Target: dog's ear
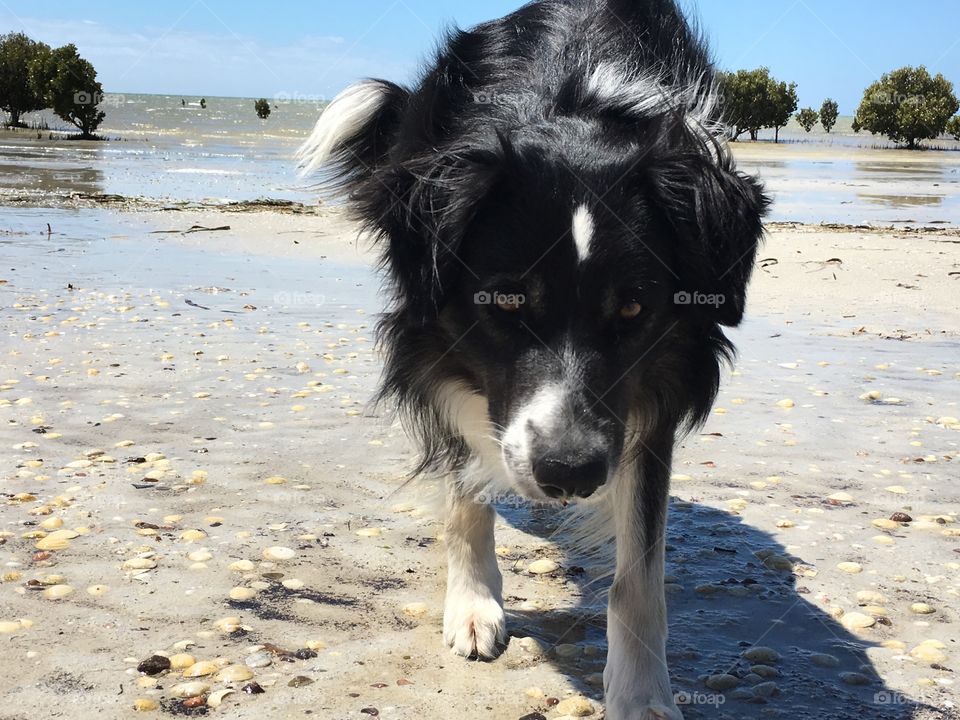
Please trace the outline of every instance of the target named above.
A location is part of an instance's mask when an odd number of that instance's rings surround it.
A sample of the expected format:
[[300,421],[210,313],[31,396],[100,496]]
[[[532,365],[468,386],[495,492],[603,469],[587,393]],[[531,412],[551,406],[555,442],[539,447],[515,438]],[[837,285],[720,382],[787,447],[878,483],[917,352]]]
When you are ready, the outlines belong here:
[[311,134],[298,150],[297,156],[302,176],[306,176],[320,170],[326,174],[320,184],[328,189],[350,194],[358,190],[384,161],[395,142],[410,95],[409,91],[393,83],[383,80],[368,79],[350,86],[339,94],[323,111]]
[[736,171],[726,157],[716,158],[696,151],[667,157],[649,166],[648,180],[652,186],[653,210],[674,234],[677,242],[675,256],[680,291],[692,296],[696,293],[714,297],[698,307],[699,311],[712,314],[714,320],[722,325],[737,326],[742,319],[745,306],[746,288],[752,272],[757,248],[763,233],[762,219],[769,202],[759,181]]
[[418,322],[427,322],[437,316],[460,274],[473,272],[460,255],[463,238],[478,209],[501,175],[504,151],[498,146],[487,150],[479,147],[452,149],[438,155],[431,152],[388,169],[377,177],[379,199],[365,204],[368,215],[378,206],[381,214],[373,223],[386,244],[384,262],[398,288],[406,309]]

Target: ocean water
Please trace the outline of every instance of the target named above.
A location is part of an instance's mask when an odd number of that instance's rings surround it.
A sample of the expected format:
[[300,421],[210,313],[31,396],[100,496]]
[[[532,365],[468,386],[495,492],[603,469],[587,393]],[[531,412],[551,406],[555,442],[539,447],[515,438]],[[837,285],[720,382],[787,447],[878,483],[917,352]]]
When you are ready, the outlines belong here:
[[[74,194],[113,195],[170,203],[211,203],[274,199],[314,204],[319,194],[297,176],[294,153],[313,126],[324,105],[319,99],[301,98],[271,102],[273,112],[266,121],[256,117],[253,98],[206,98],[207,108],[200,108],[200,98],[171,95],[106,95],[103,106],[107,116],[99,131],[109,142],[51,139],[45,129],[0,133],[0,204],[66,204]],[[769,219],[786,221],[891,224],[960,224],[960,143],[944,140],[937,144],[949,150],[907,151],[893,149],[881,137],[852,133],[850,117],[841,117],[829,136],[819,128],[808,134],[793,123],[780,132],[781,144],[741,142],[731,144],[741,170],[762,175],[775,202]],[[53,129],[67,129],[66,123],[47,112],[27,115],[26,122]],[[772,131],[763,131],[761,140],[772,139]]]
[[[105,194],[198,202],[236,201],[271,198],[313,203],[317,197],[296,175],[294,152],[318,118],[323,104],[317,101],[272,102],[272,115],[264,121],[255,115],[253,98],[206,98],[207,108],[200,108],[199,98],[164,95],[107,95],[102,106],[107,115],[98,133],[111,141],[93,142],[60,139],[49,141],[47,131],[23,131],[0,138],[0,195],[42,196],[69,193]],[[46,112],[28,115],[25,122],[55,129],[69,129],[62,120]]]

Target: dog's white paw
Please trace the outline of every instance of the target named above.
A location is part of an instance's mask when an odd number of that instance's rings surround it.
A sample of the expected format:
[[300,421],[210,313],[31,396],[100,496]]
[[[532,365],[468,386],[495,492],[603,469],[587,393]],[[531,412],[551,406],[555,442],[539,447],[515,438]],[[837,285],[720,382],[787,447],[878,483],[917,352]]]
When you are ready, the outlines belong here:
[[506,619],[502,606],[496,598],[472,595],[448,596],[444,613],[444,642],[457,655],[482,659],[492,659],[499,655],[507,643]]
[[614,699],[607,699],[605,711],[605,720],[683,720],[682,714],[672,699],[662,702],[650,702],[639,699],[635,701]]
[[683,720],[683,716],[671,691],[670,681],[666,672],[639,670],[633,673],[616,672],[619,666],[610,664],[609,660],[604,672],[605,684],[606,720]]

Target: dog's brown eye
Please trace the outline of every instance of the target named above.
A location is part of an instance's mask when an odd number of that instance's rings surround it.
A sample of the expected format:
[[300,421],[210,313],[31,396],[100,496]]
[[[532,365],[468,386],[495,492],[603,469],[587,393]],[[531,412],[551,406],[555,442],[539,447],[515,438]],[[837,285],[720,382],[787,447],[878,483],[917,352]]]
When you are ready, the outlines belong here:
[[506,294],[498,294],[495,299],[496,307],[503,312],[514,313],[519,311],[523,303],[520,295]]
[[643,307],[639,302],[633,301],[622,305],[619,311],[620,317],[625,320],[632,320],[638,317],[642,313]]

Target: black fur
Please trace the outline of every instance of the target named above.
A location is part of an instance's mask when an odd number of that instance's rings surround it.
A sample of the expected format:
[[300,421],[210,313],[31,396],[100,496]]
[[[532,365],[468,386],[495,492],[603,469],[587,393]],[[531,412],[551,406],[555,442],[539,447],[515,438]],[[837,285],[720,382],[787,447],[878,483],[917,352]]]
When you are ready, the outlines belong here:
[[[718,388],[720,363],[733,352],[720,327],[739,324],[767,201],[757,181],[739,174],[718,138],[716,111],[709,111],[714,72],[704,45],[670,0],[543,0],[468,31],[452,30],[417,86],[408,89],[379,81],[385,98],[378,111],[333,150],[334,186],[348,193],[355,215],[383,242],[383,261],[394,291],[393,305],[379,329],[387,360],[381,397],[397,401],[424,451],[419,469],[457,469],[472,452],[436,404],[437,391],[455,381],[488,399],[492,423],[503,427],[531,382],[561,371],[558,356],[571,344],[584,363],[583,411],[609,440],[612,465],[625,444],[623,427],[632,414],[655,420],[658,433],[696,426],[706,418]],[[572,211],[587,204],[596,219],[595,250],[580,268],[569,236]],[[492,290],[539,294],[539,300],[508,316],[473,301],[475,293]],[[612,93],[589,81],[598,68],[615,68],[633,87]],[[638,322],[625,323],[615,315],[620,304],[638,299],[645,308]],[[716,306],[676,304],[681,293],[722,296],[725,302]]]

